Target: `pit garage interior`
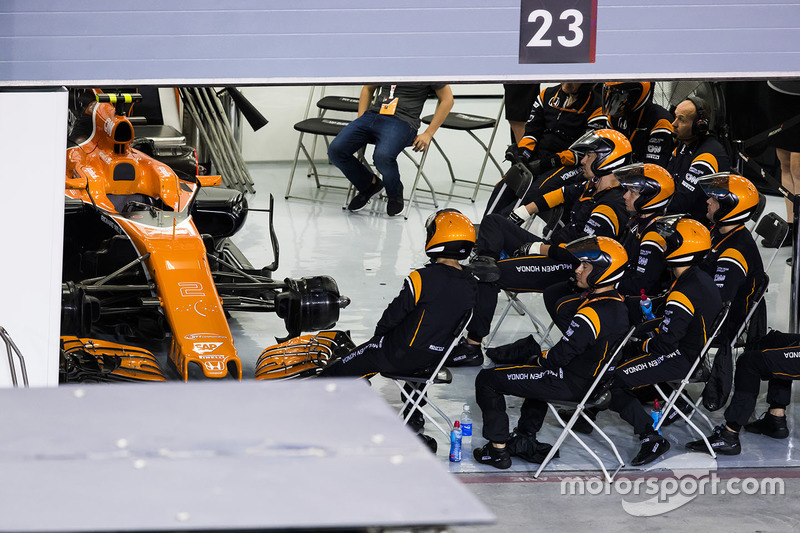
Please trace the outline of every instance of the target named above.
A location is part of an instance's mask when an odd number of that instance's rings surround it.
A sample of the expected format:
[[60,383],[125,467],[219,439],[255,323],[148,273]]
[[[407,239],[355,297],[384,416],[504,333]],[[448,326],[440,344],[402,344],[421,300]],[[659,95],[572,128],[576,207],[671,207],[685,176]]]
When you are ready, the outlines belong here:
[[[800,486],[796,413],[788,407],[790,438],[781,441],[743,433],[741,456],[716,458],[684,452],[683,443],[696,438],[684,423],[664,429],[673,450],[645,470],[627,466],[617,475],[627,479],[717,476],[723,480],[781,478],[783,494],[693,494],[656,500],[610,489],[599,494],[563,495],[565,478],[595,479],[602,475],[593,459],[570,437],[539,478],[533,476],[537,466],[520,460],[502,472],[474,462],[471,449],[484,444],[473,385],[478,368],[452,368],[452,383],[432,387],[431,398],[454,421],[468,403],[475,419],[475,435],[464,440],[462,462],[448,462],[449,441],[429,423],[427,433],[439,442],[434,455],[397,419],[398,393],[392,382],[377,376],[369,387],[357,380],[253,381],[257,356],[287,331],[275,313],[232,313],[228,320],[243,367],[243,380],[172,379],[166,384],[58,385],[64,214],[64,156],[70,88],[131,87],[159,101],[160,121],[200,145],[198,130],[186,131],[176,103],[176,87],[236,87],[270,123],[255,132],[234,105],[231,125],[255,191],[245,193],[251,212],[233,241],[254,266],[268,265],[276,256],[269,229],[271,196],[280,259],[275,279],[330,275],[351,303],[341,310],[335,329],[348,331],[357,344],[369,339],[379,316],[411,270],[425,263],[425,219],[438,208],[456,208],[478,224],[493,185],[509,165],[502,160],[510,133],[502,112],[503,82],[531,82],[653,80],[657,102],[669,108],[685,93],[703,94],[730,120],[729,139],[742,141],[770,128],[762,111],[766,80],[800,78],[800,3],[782,0],[765,3],[731,0],[723,4],[596,0],[595,62],[523,64],[519,59],[522,14],[527,8],[557,9],[556,2],[446,2],[405,0],[383,8],[364,1],[210,2],[143,1],[131,6],[84,0],[69,5],[50,1],[0,4],[0,117],[0,153],[5,166],[0,207],[5,254],[0,266],[0,323],[24,357],[29,388],[24,388],[16,356],[0,359],[0,531],[171,531],[376,530],[525,531],[560,527],[578,531],[640,528],[651,530],[791,531],[800,528],[800,506],[792,495]],[[501,166],[499,170],[467,133],[442,128],[435,136],[460,181],[453,183],[446,159],[432,149],[423,169],[437,195],[419,189],[405,217],[386,217],[384,199],[355,214],[344,210],[346,189],[316,186],[293,125],[320,112],[315,102],[327,95],[357,98],[361,85],[394,82],[450,83],[456,100],[452,112],[485,116],[497,125],[475,132]],[[767,302],[769,328],[796,332],[796,273],[786,262],[793,248],[782,247],[770,263]],[[628,463],[639,443],[615,413],[603,412],[597,418]],[[491,344],[509,343],[532,332],[530,318],[512,309]],[[771,184],[749,169],[744,172],[767,196],[764,212],[786,217],[784,201]],[[306,135],[304,141],[320,174],[338,173],[326,160],[324,138]],[[742,150],[774,177],[780,171],[770,147],[763,143]],[[526,294],[521,301],[547,325],[549,321],[539,294]],[[401,155],[401,173],[408,197],[417,167]],[[561,429],[550,415],[538,439],[553,443]],[[606,465],[615,459],[600,439],[584,437]],[[512,428],[523,400],[508,397]],[[349,120],[352,112],[328,111],[327,118]],[[321,177],[322,184],[342,186],[343,178]],[[760,248],[766,266],[776,249]],[[755,416],[765,410],[763,386]],[[714,423],[722,422],[721,410],[708,414]],[[433,113],[435,100],[428,101],[422,115]],[[506,304],[501,297],[493,325]],[[291,194],[286,189],[294,166]]]

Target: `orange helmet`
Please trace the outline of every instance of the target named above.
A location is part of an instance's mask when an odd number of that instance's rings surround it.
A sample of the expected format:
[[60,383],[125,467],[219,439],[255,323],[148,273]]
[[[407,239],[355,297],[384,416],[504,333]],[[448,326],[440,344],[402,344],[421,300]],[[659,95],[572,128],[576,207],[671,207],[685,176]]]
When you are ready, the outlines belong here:
[[702,223],[682,215],[669,215],[657,219],[655,223],[655,231],[663,237],[666,243],[665,258],[668,266],[673,267],[693,265],[700,262],[711,248],[711,238],[709,230]]
[[671,199],[675,189],[674,181],[669,172],[659,165],[637,163],[620,168],[613,172],[624,188],[638,192],[639,196],[633,204],[638,214],[663,212]]
[[455,209],[443,209],[429,216],[425,224],[426,236],[425,253],[432,258],[438,258],[467,259],[475,243],[476,237],[474,226],[468,218]]
[[649,82],[606,82],[603,87],[603,113],[611,117],[616,117],[639,110],[649,101],[653,98],[653,83]]
[[759,194],[755,186],[747,179],[739,175],[727,173],[718,173],[704,177],[699,181],[703,190],[708,196],[717,200],[720,206],[713,216],[713,223],[723,225],[731,225],[742,224],[751,218],[759,203]]
[[615,169],[630,163],[632,148],[628,139],[621,133],[612,129],[602,129],[586,133],[571,145],[569,149],[579,154],[596,153],[597,157],[591,165],[591,169],[596,177],[602,176],[610,173]]
[[587,279],[588,286],[592,289],[616,284],[624,274],[628,260],[627,254],[623,246],[615,240],[608,237],[587,236],[574,240],[566,245],[566,249],[581,262],[589,262],[592,266],[592,270]]

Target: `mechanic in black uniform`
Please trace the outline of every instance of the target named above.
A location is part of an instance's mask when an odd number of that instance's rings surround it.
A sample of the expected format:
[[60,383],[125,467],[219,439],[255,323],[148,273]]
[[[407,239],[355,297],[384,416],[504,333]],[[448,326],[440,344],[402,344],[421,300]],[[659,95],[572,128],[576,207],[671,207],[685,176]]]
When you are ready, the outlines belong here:
[[710,234],[705,226],[695,220],[674,215],[662,218],[654,225],[666,244],[666,260],[676,279],[667,297],[663,316],[653,336],[645,340],[639,348],[640,354],[617,366],[614,377],[610,407],[632,426],[641,441],[641,448],[631,462],[634,467],[652,462],[670,448],[668,440],[654,431],[652,418],[645,410],[633,389],[667,381],[680,380],[686,375],[711,334],[710,329],[722,307],[719,291],[708,274],[698,266],[711,246]]
[[631,142],[633,162],[652,163],[666,168],[667,164],[670,159],[674,144],[672,118],[668,111],[653,101],[653,82],[606,82],[603,88],[603,103],[602,112],[610,127],[624,134]]
[[588,130],[601,129],[606,122],[600,117],[595,118],[596,128],[588,119],[599,110],[599,101],[593,90],[593,84],[568,82],[545,89],[537,97],[530,112],[530,116],[525,126],[524,135],[516,144],[509,146],[505,158],[514,164],[495,188],[487,203],[485,214],[496,213],[507,215],[522,202],[530,203],[530,196],[541,189],[552,190],[581,178],[581,169],[574,153],[567,148]]
[[[627,221],[622,189],[613,174],[612,170],[629,163],[630,145],[626,138],[618,132],[606,129],[588,133],[572,145],[571,149],[585,154],[581,162],[588,184],[569,185],[537,197],[533,202],[514,211],[511,219],[495,213],[484,217],[476,245],[477,256],[468,266],[479,281],[477,305],[468,329],[468,338],[455,347],[448,364],[480,365],[483,360],[480,344],[484,336],[488,334],[496,305],[499,290],[504,289],[541,292],[551,284],[567,280],[574,267],[574,258],[560,245],[587,235],[605,236],[618,239]],[[521,218],[563,202],[570,197],[576,197],[568,225],[555,231],[547,242],[538,236],[519,227]],[[499,260],[502,252],[515,257]]]
[[[750,298],[758,282],[764,274],[764,268],[759,248],[745,224],[751,217],[758,205],[759,195],[755,186],[747,179],[738,175],[726,173],[710,175],[700,180],[699,185],[707,196],[707,218],[713,225],[711,232],[712,248],[701,265],[713,278],[720,291],[722,300],[733,302],[727,322],[727,330],[731,341],[738,330],[754,302]],[[757,336],[762,336],[766,331],[753,332]]]
[[472,275],[462,269],[458,261],[467,258],[474,244],[475,232],[471,221],[457,210],[445,208],[430,216],[425,225],[427,234],[425,252],[433,261],[408,275],[398,296],[389,304],[376,326],[374,336],[334,363],[328,365],[319,375],[328,377],[345,376],[359,376],[368,378],[379,372],[414,372],[435,366],[452,340],[452,333],[463,316],[475,303],[476,283]]
[[[642,322],[640,299],[642,289],[648,297],[657,295],[667,288],[668,276],[664,254],[665,244],[662,237],[654,230],[653,225],[658,216],[663,215],[674,191],[674,183],[668,172],[659,165],[637,163],[615,170],[614,175],[626,191],[624,195],[626,210],[631,216],[621,241],[630,259],[626,272],[616,288],[625,297],[631,316],[631,323]],[[548,312],[558,328],[563,332],[568,327],[570,318],[584,294],[575,290],[571,280],[550,286],[544,290],[543,299]]]
[[705,224],[709,223],[706,217],[706,196],[698,185],[698,181],[705,176],[730,171],[730,160],[722,145],[710,131],[710,112],[705,101],[698,97],[690,96],[679,104],[675,110],[675,119],[673,123],[677,145],[666,168],[674,178],[676,187],[675,195],[668,209],[670,214],[687,213],[693,218]]
[[[476,399],[483,418],[482,434],[490,442],[474,451],[474,457],[478,462],[506,470],[511,464],[511,455],[533,462],[541,462],[547,452],[547,446],[536,441],[536,434],[540,430],[547,411],[547,400],[579,400],[585,395],[600,369],[612,352],[612,346],[625,334],[628,327],[627,312],[621,296],[613,287],[624,273],[627,256],[622,246],[612,238],[588,236],[566,244],[566,251],[574,256],[580,263],[575,272],[578,285],[590,291],[590,295],[577,311],[567,332],[549,351],[535,354],[529,362],[480,370],[476,378]],[[512,395],[525,398],[516,429],[509,436],[509,422],[504,395]]]
[[[737,360],[734,381],[734,392],[729,405],[724,412],[725,423],[715,428],[708,438],[709,442],[716,453],[726,455],[738,455],[741,451],[739,433],[742,427],[749,433],[762,434],[775,439],[784,439],[790,436],[786,418],[786,409],[791,401],[792,380],[800,379],[800,334],[788,334],[773,330],[759,340],[759,349],[745,351]],[[761,380],[768,381],[768,389],[766,399],[769,409],[762,417],[748,424],[756,406]],[[699,439],[685,444],[689,450],[707,453],[707,448],[703,440]]]

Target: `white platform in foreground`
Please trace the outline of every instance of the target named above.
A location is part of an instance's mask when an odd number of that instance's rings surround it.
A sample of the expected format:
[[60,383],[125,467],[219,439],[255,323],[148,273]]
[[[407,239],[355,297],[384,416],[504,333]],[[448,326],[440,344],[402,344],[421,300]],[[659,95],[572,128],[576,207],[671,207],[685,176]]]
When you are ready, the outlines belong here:
[[54,389],[0,390],[0,531],[149,531],[310,529],[426,526],[492,523],[494,517],[398,419],[382,399],[361,381],[320,379],[301,382],[197,382],[182,384],[64,386]]

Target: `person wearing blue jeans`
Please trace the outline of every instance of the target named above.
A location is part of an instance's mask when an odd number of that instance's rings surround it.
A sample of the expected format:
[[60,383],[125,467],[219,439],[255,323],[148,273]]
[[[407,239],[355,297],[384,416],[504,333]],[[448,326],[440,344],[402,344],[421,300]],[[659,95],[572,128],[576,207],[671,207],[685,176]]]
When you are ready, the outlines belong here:
[[[387,214],[394,216],[404,211],[403,188],[397,162],[398,155],[408,146],[413,146],[414,151],[423,151],[427,149],[436,131],[444,121],[453,105],[452,91],[448,85],[431,85],[397,84],[398,85],[363,86],[360,94],[358,117],[345,127],[334,139],[329,146],[328,155],[331,162],[342,171],[358,192],[347,207],[351,211],[358,211],[364,208],[371,198],[385,188],[387,197]],[[430,93],[436,93],[438,102],[432,121],[423,133],[417,134],[421,122],[420,118],[425,101]],[[373,162],[382,179],[377,176],[354,155],[369,143],[375,144]]]

